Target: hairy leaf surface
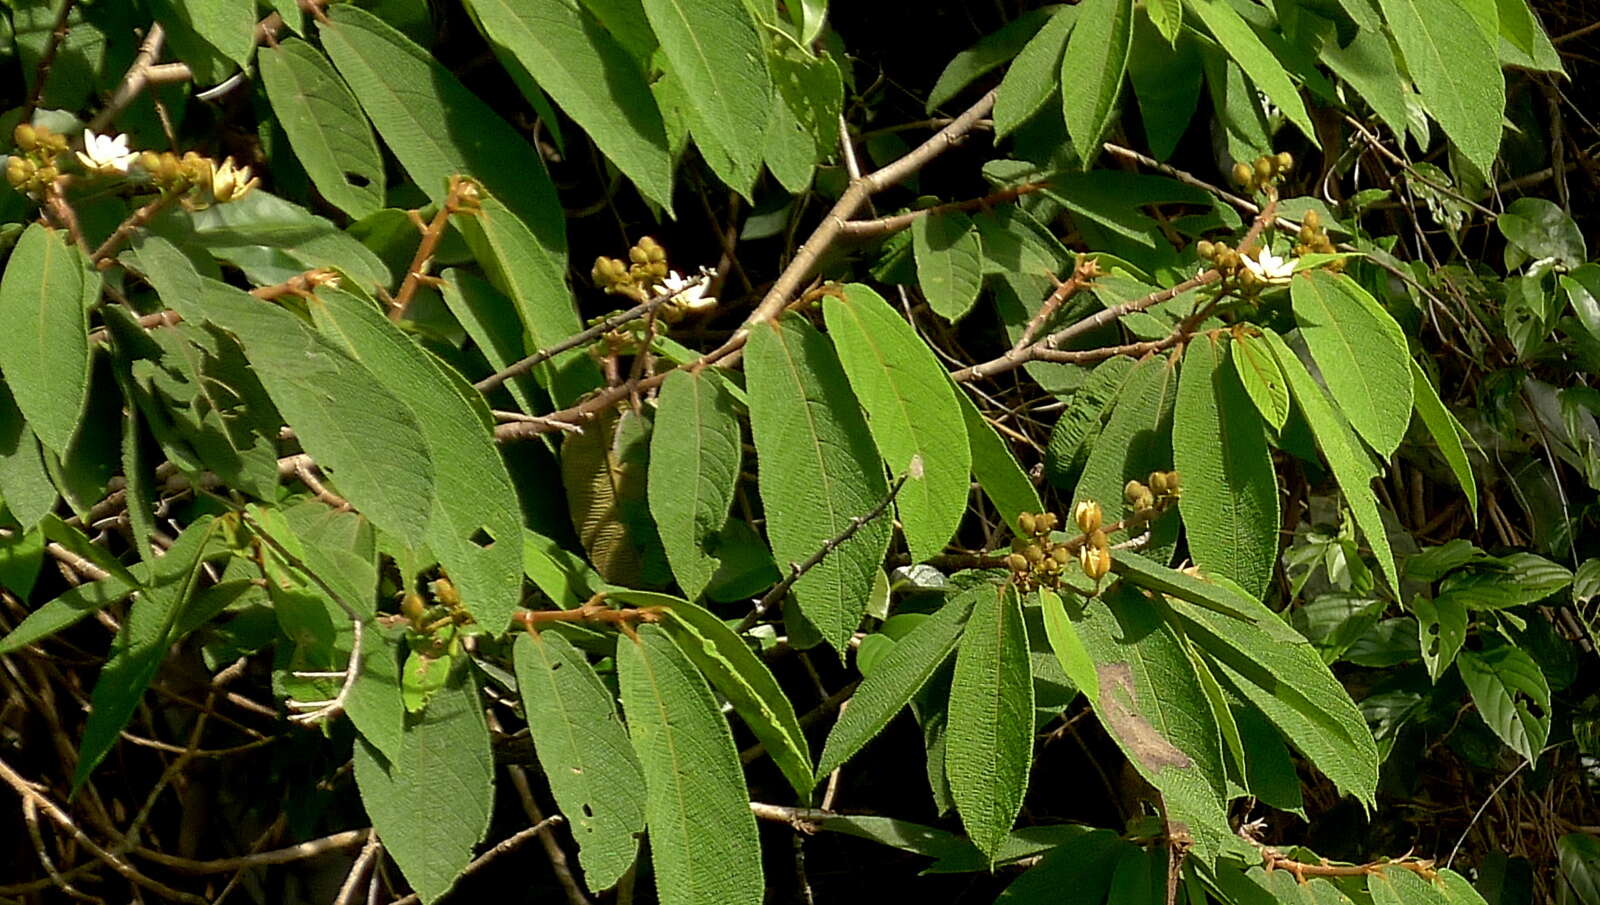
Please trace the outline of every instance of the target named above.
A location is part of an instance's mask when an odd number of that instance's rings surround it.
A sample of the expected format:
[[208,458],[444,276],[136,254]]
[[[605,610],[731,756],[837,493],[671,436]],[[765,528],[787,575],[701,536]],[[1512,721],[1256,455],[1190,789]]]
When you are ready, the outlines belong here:
[[649,506],[675,578],[687,598],[696,599],[713,577],[720,563],[711,545],[727,520],[742,459],[741,429],[731,396],[710,375],[679,370],[667,376],[660,393],[656,419],[660,429],[652,431],[647,491]]
[[90,361],[84,300],[87,262],[77,248],[67,245],[64,233],[36,224],[27,227],[11,252],[0,280],[0,323],[9,324],[7,340],[0,343],[0,368],[18,409],[46,449],[63,454],[71,442],[88,397]]
[[357,100],[321,51],[301,39],[292,38],[259,51],[258,63],[266,93],[295,153],[325,199],[354,218],[362,218],[385,206],[385,174],[380,150]]
[[1349,276],[1316,269],[1296,276],[1292,281],[1291,294],[1296,322],[1331,394],[1352,426],[1385,460],[1392,456],[1409,424],[1412,405],[1412,386],[1409,356],[1404,335],[1391,316]]

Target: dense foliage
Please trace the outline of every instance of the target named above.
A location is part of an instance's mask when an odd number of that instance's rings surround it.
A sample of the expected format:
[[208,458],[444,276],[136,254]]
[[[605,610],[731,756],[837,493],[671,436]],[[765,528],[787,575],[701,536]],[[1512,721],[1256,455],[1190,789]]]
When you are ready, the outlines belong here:
[[861,901],[874,887],[937,902],[1600,904],[1600,829],[1593,825],[1600,714],[1595,654],[1600,548],[1590,537],[1600,480],[1600,274],[1584,238],[1600,172],[1584,79],[1600,68],[1595,27],[1571,7],[1516,0],[1111,0],[896,5],[798,0],[5,0],[0,6],[0,151],[0,741],[0,900],[169,902],[656,901],[672,905]]

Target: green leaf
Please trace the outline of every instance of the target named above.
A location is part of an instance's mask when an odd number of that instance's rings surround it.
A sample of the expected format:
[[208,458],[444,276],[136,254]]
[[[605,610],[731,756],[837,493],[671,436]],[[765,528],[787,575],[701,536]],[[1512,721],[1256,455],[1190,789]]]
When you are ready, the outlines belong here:
[[1410,607],[1417,617],[1421,653],[1431,679],[1436,683],[1455,659],[1466,638],[1468,619],[1467,609],[1460,599],[1446,593],[1432,600],[1419,596],[1413,599]]
[[1314,435],[1338,483],[1358,527],[1372,549],[1383,573],[1394,587],[1400,585],[1393,555],[1371,485],[1378,472],[1360,442],[1333,407],[1323,389],[1315,383],[1301,361],[1276,333],[1264,327],[1263,334],[1289,384],[1291,391]]
[[[138,588],[111,575],[99,580],[74,587],[36,609],[0,640],[0,655],[8,654],[56,634],[85,617],[126,597]],[[149,563],[137,563],[129,570],[142,581],[149,576]]]
[[385,848],[425,905],[443,897],[472,858],[473,850],[488,831],[494,796],[494,763],[486,720],[470,670],[462,668],[432,697],[422,714],[407,717],[402,743],[396,757],[387,764],[370,744],[362,742],[354,750],[354,772],[362,803]]
[[1462,650],[1457,659],[1458,668],[1473,700],[1485,722],[1508,746],[1529,761],[1535,760],[1543,748],[1550,731],[1551,719],[1551,697],[1546,677],[1532,657],[1520,648],[1508,642],[1496,641],[1487,644],[1482,651]]
[[1441,583],[1441,592],[1447,592],[1471,609],[1503,609],[1537,602],[1568,586],[1573,581],[1573,573],[1557,563],[1535,554],[1519,551],[1478,567],[1452,573]]
[[686,598],[698,598],[720,564],[710,545],[727,520],[742,458],[740,425],[732,399],[713,378],[702,373],[677,370],[668,375],[660,393],[656,418],[663,429],[652,431],[647,492],[651,511],[673,572]]
[[1013,586],[980,589],[959,646],[948,711],[947,772],[955,804],[970,838],[993,864],[1001,845],[1020,812],[1033,759],[1034,691],[1021,600]]
[[741,0],[643,0],[644,12],[659,40],[667,71],[681,83],[683,91],[694,101],[685,110],[691,134],[713,172],[726,184],[748,198],[762,162],[768,113],[773,89],[765,61],[766,53],[761,28]]
[[1508,241],[1519,248],[1530,258],[1539,259],[1551,258],[1557,263],[1574,269],[1583,264],[1586,257],[1586,245],[1583,234],[1572,218],[1553,202],[1543,198],[1523,197],[1515,200],[1495,219],[1496,227]]
[[1175,44],[1182,22],[1183,9],[1181,0],[1149,0],[1145,8],[1150,20],[1169,44]]
[[1096,681],[1080,686],[1101,724],[1127,756],[1131,766],[1162,793],[1171,819],[1184,822],[1195,839],[1198,855],[1211,860],[1230,841],[1223,809],[1225,774],[1220,738],[1207,701],[1182,640],[1163,619],[1163,608],[1126,583],[1119,583],[1098,597],[1068,601],[1067,616],[1094,666]]
[[1282,736],[1260,710],[1248,705],[1232,707],[1232,717],[1238,729],[1244,754],[1244,784],[1249,793],[1268,805],[1306,818],[1301,779]]
[[658,894],[662,905],[759,905],[763,896],[761,853],[744,777],[728,726],[703,679],[663,629],[649,624],[640,626],[637,641],[620,640],[617,651],[618,678],[632,742],[644,770],[646,796],[645,811]]
[[506,0],[471,0],[470,6],[487,38],[507,49],[563,111],[587,132],[598,148],[639,187],[642,194],[672,213],[672,170],[662,118],[639,64],[595,17],[573,0],[538,0],[532,3]]
[[1082,0],[1077,25],[1066,45],[1060,72],[1063,111],[1068,133],[1081,161],[1086,166],[1098,156],[1100,140],[1112,119],[1125,75],[1132,38],[1133,0]]
[[954,649],[979,596],[994,593],[989,588],[980,586],[950,599],[934,614],[897,641],[889,653],[873,666],[872,672],[859,686],[830,732],[815,775],[825,776],[846,762],[880,732],[897,713],[907,705]]
[[[522,358],[526,351],[521,317],[515,304],[487,281],[470,271],[459,268],[450,268],[442,272],[441,295],[446,305],[492,368],[498,372]],[[506,381],[505,386],[523,412],[540,411],[533,402],[536,390],[531,376],[523,375]]]
[[1495,45],[1469,18],[1463,17],[1461,7],[1451,0],[1378,0],[1393,36],[1417,89],[1422,105],[1480,173],[1489,173],[1500,144],[1505,88]]
[[1296,321],[1331,394],[1355,429],[1385,460],[1392,456],[1409,424],[1413,401],[1409,354],[1403,332],[1390,315],[1355,281],[1343,274],[1316,269],[1294,277],[1290,293]]
[[1217,338],[1203,336],[1191,340],[1185,352],[1173,424],[1174,465],[1184,479],[1180,508],[1191,557],[1204,570],[1230,578],[1255,597],[1262,597],[1271,581],[1278,550],[1279,508],[1276,476],[1261,419],[1251,405],[1235,371],[1224,363],[1229,351]]
[[1199,18],[1228,55],[1243,71],[1260,91],[1264,93],[1313,144],[1318,144],[1319,140],[1296,86],[1269,49],[1227,0],[1185,0],[1189,10]]
[[58,455],[67,451],[88,397],[90,361],[84,300],[87,264],[79,250],[66,244],[64,234],[35,223],[22,232],[0,277],[0,323],[11,324],[7,340],[0,344],[0,368],[18,409],[45,447]]
[[191,252],[201,249],[218,259],[239,267],[254,284],[267,285],[283,282],[315,267],[335,267],[365,286],[388,285],[392,279],[384,262],[355,238],[337,228],[332,222],[258,188],[243,198],[195,212],[170,211],[152,221],[150,231]]
[[1388,127],[1397,134],[1405,134],[1408,124],[1408,96],[1415,102],[1407,79],[1403,78],[1396,64],[1395,53],[1388,37],[1380,28],[1358,27],[1354,38],[1341,48],[1336,35],[1331,34],[1323,40],[1319,58],[1341,79],[1350,85]]
[[829,296],[824,301],[826,322],[843,367],[867,415],[872,436],[891,474],[907,476],[895,500],[913,563],[924,561],[941,552],[958,526],[968,503],[971,454],[955,392],[942,368],[920,336],[884,299],[866,285],[846,284],[843,297]]
[[1271,352],[1258,336],[1242,331],[1235,334],[1231,347],[1230,361],[1244,389],[1264,419],[1276,430],[1282,430],[1289,415],[1289,391],[1281,370]]
[[[746,350],[746,368],[752,430],[759,463],[759,487],[766,511],[768,537],[781,570],[804,561],[888,496],[883,467],[844,371],[827,340],[801,317],[788,317],[753,328]],[[881,517],[867,523],[796,582],[792,590],[801,612],[842,656],[857,626],[892,533],[889,519]]]
[[242,67],[247,66],[256,42],[254,36],[256,21],[253,5],[239,3],[234,0],[178,0],[171,5],[178,19],[230,60]]
[[1467,435],[1466,430],[1444,404],[1421,366],[1412,360],[1413,397],[1417,415],[1437,445],[1440,454],[1447,464],[1465,493],[1475,522],[1478,514],[1478,494],[1475,476],[1462,441]]
[[1010,134],[1040,110],[1057,90],[1060,80],[1060,63],[1070,35],[1078,16],[1078,7],[1064,6],[1054,10],[1049,19],[1040,26],[1016,56],[997,90],[994,112],[995,134],[997,139]]
[[1433,884],[1406,867],[1397,865],[1386,865],[1377,873],[1368,876],[1367,888],[1375,905],[1447,905],[1448,901]]
[[497,634],[505,628],[522,595],[522,521],[513,484],[493,440],[487,404],[459,377],[403,333],[369,300],[340,289],[322,288],[310,308],[324,334],[342,342],[352,357],[366,366],[413,413],[434,471],[435,496],[424,539],[455,585],[469,614],[486,630]]
[[963,211],[923,215],[913,223],[911,232],[919,284],[931,308],[946,320],[955,321],[965,316],[975,303],[982,288],[982,242],[974,222]]
[[1018,516],[1023,512],[1036,513],[1044,511],[1044,506],[1035,487],[1016,459],[1008,444],[985,418],[965,392],[958,387],[956,395],[961,409],[971,452],[972,471],[985,495],[999,512],[1007,525],[1016,528]]
[[1070,889],[1077,901],[1098,903],[1104,901],[1110,886],[1112,873],[1120,857],[1132,845],[1110,830],[1096,829],[1082,834],[1051,849],[1034,865],[1012,882],[995,901],[996,905],[1047,905],[1061,901],[1063,890]]
[[1140,587],[1171,596],[1219,614],[1248,622],[1255,618],[1250,612],[1260,605],[1244,591],[1228,584],[1217,584],[1168,567],[1131,551],[1116,551],[1113,555],[1112,568],[1114,573]]
[[178,640],[175,628],[195,592],[206,548],[218,534],[219,523],[207,515],[190,524],[164,555],[150,564],[150,577],[127,614],[91,696],[90,713],[80,741],[72,784],[75,791],[113,747],[173,643]]
[[[1096,441],[1072,497],[1075,502],[1091,500],[1101,504],[1108,525],[1131,513],[1123,496],[1127,480],[1145,481],[1152,471],[1172,468],[1171,424],[1178,386],[1177,361],[1171,356],[1155,356],[1141,361],[1129,376],[1115,404],[1109,420]],[[1165,557],[1177,535],[1178,519],[1169,513],[1151,525],[1152,537],[1147,548],[1157,560]],[[1128,533],[1124,530],[1112,533],[1113,542],[1128,539]]]
[[1525,0],[1497,0],[1499,49],[1501,61],[1511,65],[1557,73],[1563,72],[1561,59],[1537,18]]
[[356,99],[321,51],[297,37],[260,50],[258,66],[270,103],[298,159],[324,199],[354,218],[361,218],[385,206],[385,175],[381,153]]
[[1117,356],[1106,360],[1095,366],[1088,379],[1066,399],[1066,406],[1053,427],[1045,452],[1044,473],[1053,485],[1065,488],[1073,487],[1080,477],[1106,417],[1135,366],[1135,361],[1131,357]]
[[844,98],[843,76],[832,56],[826,53],[814,57],[784,42],[776,42],[766,59],[777,91],[768,125],[764,156],[768,166],[786,189],[795,195],[804,192],[810,184],[815,163],[834,154],[838,142],[840,115]]
[[382,530],[415,545],[426,536],[435,500],[435,467],[413,411],[362,365],[286,310],[263,302],[234,287],[196,276],[181,252],[159,240],[141,244],[137,262],[164,299],[194,324],[209,320],[238,337],[252,368],[304,448],[334,478],[339,492]]
[[8,385],[0,379],[0,498],[24,530],[30,528],[54,508],[58,500],[58,492],[45,466],[43,448],[16,405]]
[[[1128,70],[1151,155],[1158,160],[1167,160],[1176,149],[1194,116],[1204,81],[1204,73],[1197,41],[1191,33],[1174,32],[1171,37],[1161,34],[1149,18],[1135,15]],[[1180,0],[1156,0],[1146,4],[1146,12],[1157,16],[1157,7],[1164,4],[1181,15]]]
[[124,416],[122,428],[122,465],[124,480],[124,498],[135,552],[142,559],[148,559],[151,554],[150,540],[155,528],[153,513],[155,502],[153,479],[154,464],[149,459],[147,452],[149,435],[137,405],[128,405]]
[[1557,843],[1561,879],[1570,889],[1570,893],[1563,888],[1563,903],[1573,897],[1582,905],[1597,905],[1600,901],[1600,839],[1585,833],[1571,833],[1562,836]]
[[[1026,11],[997,30],[981,38],[970,47],[957,54],[946,66],[931,90],[925,105],[925,112],[931,114],[983,75],[1017,56],[1065,7],[1054,6]],[[1059,42],[1047,71],[1054,74],[1061,50]]]
[[664,607],[661,626],[722,696],[726,698],[762,744],[801,798],[808,799],[815,784],[808,745],[791,703],[762,659],[725,623],[708,610],[690,602],[665,595],[632,591],[612,593],[611,598],[643,606]]
[[618,713],[613,693],[605,687],[583,654],[557,633],[547,632],[521,636],[515,642],[515,665],[518,688],[538,759],[560,809],[571,823],[587,885],[593,892],[612,887],[633,864],[638,852],[637,835],[644,829],[645,813],[643,772]]

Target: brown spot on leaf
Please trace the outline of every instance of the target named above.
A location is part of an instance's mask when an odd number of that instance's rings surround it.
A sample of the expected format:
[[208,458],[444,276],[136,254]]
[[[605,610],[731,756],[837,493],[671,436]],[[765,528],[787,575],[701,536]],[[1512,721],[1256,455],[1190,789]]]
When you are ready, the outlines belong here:
[[1099,689],[1098,714],[1108,729],[1143,768],[1154,774],[1164,767],[1189,768],[1192,764],[1191,758],[1165,738],[1142,713],[1138,706],[1136,688],[1131,669],[1126,662],[1098,665],[1097,670]]

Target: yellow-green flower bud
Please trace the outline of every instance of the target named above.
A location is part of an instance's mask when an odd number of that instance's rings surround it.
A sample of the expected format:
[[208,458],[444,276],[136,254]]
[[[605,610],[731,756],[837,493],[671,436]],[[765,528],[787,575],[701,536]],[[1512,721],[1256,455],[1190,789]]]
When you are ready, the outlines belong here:
[[35,127],[27,123],[19,123],[15,128],[13,133],[14,143],[17,148],[25,152],[34,150],[38,145],[39,136]]
[[1037,529],[1037,520],[1034,514],[1029,512],[1024,512],[1018,515],[1018,525],[1022,534],[1027,535],[1032,535],[1036,533]]
[[1088,534],[1095,532],[1100,528],[1103,520],[1103,511],[1099,503],[1091,500],[1085,500],[1078,503],[1074,510],[1074,521],[1081,532]]
[[1231,174],[1234,181],[1237,185],[1248,190],[1253,190],[1255,171],[1249,164],[1242,162],[1234,163]]

